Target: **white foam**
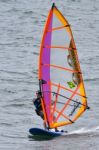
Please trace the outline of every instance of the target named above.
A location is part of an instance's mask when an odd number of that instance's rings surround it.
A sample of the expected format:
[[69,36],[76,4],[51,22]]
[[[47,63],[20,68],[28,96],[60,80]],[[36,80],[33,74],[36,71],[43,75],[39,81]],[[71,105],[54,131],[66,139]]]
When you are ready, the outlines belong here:
[[95,132],[99,132],[99,126],[91,128],[90,129],[88,128],[81,128],[77,130],[71,131],[70,132],[65,134],[65,135],[68,134],[66,135],[77,134],[83,134]]

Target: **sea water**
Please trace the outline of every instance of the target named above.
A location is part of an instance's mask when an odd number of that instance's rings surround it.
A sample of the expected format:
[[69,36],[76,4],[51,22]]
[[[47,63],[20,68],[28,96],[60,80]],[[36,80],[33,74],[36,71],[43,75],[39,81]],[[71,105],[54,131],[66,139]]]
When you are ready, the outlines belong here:
[[88,104],[91,109],[85,112],[79,120],[75,123],[71,125],[63,128],[69,132],[61,137],[48,141],[39,141],[29,138],[29,134],[28,130],[32,127],[43,127],[41,118],[36,115],[34,109],[32,102],[33,97],[35,97],[35,92],[38,88],[38,58],[41,39],[44,26],[47,16],[49,10],[51,6],[53,1],[51,0],[0,0],[0,150],[54,150],[98,150],[99,148],[99,0],[57,0],[56,5],[67,19],[72,27],[73,33],[78,51],[79,58],[84,79],[86,91],[88,99]]

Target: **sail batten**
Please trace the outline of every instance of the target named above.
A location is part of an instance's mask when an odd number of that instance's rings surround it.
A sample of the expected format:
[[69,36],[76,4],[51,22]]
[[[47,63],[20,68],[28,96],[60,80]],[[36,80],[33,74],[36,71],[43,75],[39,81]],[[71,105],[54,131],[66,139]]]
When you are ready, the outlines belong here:
[[[73,90],[69,89],[68,88],[61,85],[60,84],[60,88],[61,88],[72,93],[73,93]],[[58,84],[50,82],[50,83],[47,84],[51,84],[53,86],[58,87]],[[76,94],[82,97],[86,98],[86,96],[82,95],[81,94],[77,92]]]
[[68,27],[70,27],[69,23],[68,25],[61,26],[54,28],[50,29],[52,30],[47,30],[48,32],[52,32],[53,31],[62,29]]
[[77,70],[72,70],[68,68],[66,68],[52,64],[43,64],[44,66],[57,68],[60,69],[67,71],[79,73],[81,73]]
[[[39,64],[39,80],[44,80],[44,85],[42,82],[41,87],[41,91],[43,96],[42,101],[43,101],[42,106],[43,104],[44,119],[47,124],[48,124],[49,128],[53,128],[70,124],[76,121],[83,113],[88,107],[87,104],[87,99],[85,91],[83,79],[78,58],[77,51],[72,32],[70,24],[68,22],[54,4],[53,4],[46,21],[45,27],[42,40],[40,49]],[[61,100],[61,104],[60,106],[60,102]]]
[[53,45],[53,46],[46,45],[46,46],[43,47],[46,48],[52,48],[55,49],[53,48],[57,49],[55,48],[59,49],[70,50],[74,49],[69,47],[63,46],[57,46]]
[[73,93],[69,99],[63,107],[61,111],[58,116],[57,116],[55,121],[57,121],[60,116],[64,111],[66,108],[70,103],[70,102],[76,93],[79,88],[78,86],[75,91]]

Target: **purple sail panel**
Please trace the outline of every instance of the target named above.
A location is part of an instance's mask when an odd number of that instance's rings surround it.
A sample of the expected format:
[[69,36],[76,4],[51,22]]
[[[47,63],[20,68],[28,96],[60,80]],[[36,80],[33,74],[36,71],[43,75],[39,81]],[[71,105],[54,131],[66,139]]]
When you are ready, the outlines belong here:
[[[50,84],[49,86],[48,82],[50,82],[50,67],[44,66],[44,64],[50,64],[50,52],[51,54],[50,50],[51,52],[50,48],[43,48],[42,55],[42,79],[46,81],[47,83],[45,84],[43,84],[44,99],[45,108],[47,116],[47,119],[49,123],[50,121],[50,106],[51,96],[50,92],[44,92],[45,91],[50,91]],[[44,42],[44,46],[50,46],[51,44],[51,32],[47,32],[45,36]],[[53,16],[51,15],[50,21],[48,29],[49,30],[53,29],[52,28],[52,20]]]

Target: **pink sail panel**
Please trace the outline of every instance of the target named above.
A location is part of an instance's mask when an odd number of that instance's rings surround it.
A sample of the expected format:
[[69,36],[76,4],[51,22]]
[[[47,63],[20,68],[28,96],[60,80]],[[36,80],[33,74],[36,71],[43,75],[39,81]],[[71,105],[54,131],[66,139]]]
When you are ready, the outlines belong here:
[[[45,80],[47,82],[45,83],[47,84],[42,84],[42,92],[45,91],[50,91],[50,85],[46,83],[48,83],[50,82],[50,67],[46,67],[45,64],[50,64],[50,48],[46,48],[46,45],[51,45],[51,36],[52,32],[49,32],[47,31],[52,29],[52,24],[53,16],[52,12],[50,12],[47,22],[47,26],[46,26],[44,35],[42,43],[40,62],[40,69],[39,67],[40,73],[40,78],[41,80]],[[47,120],[49,123],[50,121],[50,109],[49,105],[50,107],[51,94],[47,92],[44,92],[43,95],[44,104]]]

